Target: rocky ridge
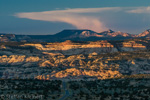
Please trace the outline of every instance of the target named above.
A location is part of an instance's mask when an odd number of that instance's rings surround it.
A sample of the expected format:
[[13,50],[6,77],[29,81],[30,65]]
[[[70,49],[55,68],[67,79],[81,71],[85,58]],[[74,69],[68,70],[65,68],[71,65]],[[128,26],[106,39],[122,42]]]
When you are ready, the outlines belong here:
[[147,30],[143,32],[136,36],[139,37],[150,37],[150,29]]
[[149,39],[131,39],[133,40],[115,41],[102,41],[80,42],[74,42],[69,40],[64,42],[56,43],[47,43],[43,44],[39,43],[17,43],[13,42],[13,44],[4,43],[0,45],[0,77],[7,79],[7,78],[12,79],[20,78],[21,79],[36,79],[34,78],[47,80],[58,79],[73,79],[77,80],[86,79],[105,79],[118,77],[122,75],[143,74],[150,74],[149,62],[150,56],[149,47],[149,43],[150,43]]
[[121,40],[135,38],[145,38],[150,37],[150,30],[147,30],[142,33],[138,35],[135,35],[124,32],[117,31],[117,32],[110,30],[110,29],[106,31],[100,32],[95,32],[91,30],[75,30],[71,29],[73,30],[64,30],[60,32],[53,35],[24,35],[8,34],[0,34],[0,42],[18,41],[21,42],[62,42],[67,40],[80,41],[87,41],[104,40]]

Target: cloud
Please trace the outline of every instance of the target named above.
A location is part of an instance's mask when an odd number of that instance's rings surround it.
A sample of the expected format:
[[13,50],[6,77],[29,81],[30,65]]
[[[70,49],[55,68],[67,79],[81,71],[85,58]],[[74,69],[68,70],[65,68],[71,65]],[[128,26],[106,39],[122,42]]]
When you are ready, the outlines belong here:
[[[121,9],[118,7],[106,7],[104,8],[80,8],[72,9],[68,8],[64,10],[55,10],[51,11],[37,12],[31,12],[27,13],[25,12],[23,13],[19,13],[15,14],[16,17],[21,18],[25,18],[34,20],[38,20],[54,22],[62,22],[70,24],[74,26],[79,29],[89,29],[99,32],[99,31],[103,31],[107,29],[107,28],[104,24],[100,19],[100,17],[91,16],[93,15],[90,13],[95,13],[107,11],[118,11]],[[91,14],[89,15],[84,15],[86,14]]]
[[129,13],[140,13],[138,14],[143,13],[150,13],[150,6],[148,7],[137,7],[134,9],[127,11]]
[[[67,23],[77,28],[78,29],[89,29],[99,32],[109,29],[127,31],[134,30],[130,32],[133,32],[138,26],[146,28],[145,27],[146,23],[148,23],[149,23],[149,16],[146,16],[145,13],[150,13],[150,7],[105,7],[103,8],[77,8],[73,9],[67,8],[64,10],[60,10],[58,9],[50,11],[36,12],[26,12],[16,13],[15,16],[19,18],[25,18],[35,20],[47,21],[52,22],[58,22]],[[135,17],[136,14],[140,14],[141,12],[141,15]],[[137,22],[139,23],[141,23],[137,26]],[[144,18],[146,21],[147,22],[143,21]],[[134,14],[129,14],[129,13],[133,13]],[[132,30],[131,28],[132,26]]]

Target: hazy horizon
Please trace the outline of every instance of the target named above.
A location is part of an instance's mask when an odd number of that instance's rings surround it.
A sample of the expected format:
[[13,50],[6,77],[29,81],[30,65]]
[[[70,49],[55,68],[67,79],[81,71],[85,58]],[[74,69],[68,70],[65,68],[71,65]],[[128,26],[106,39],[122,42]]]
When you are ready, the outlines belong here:
[[[49,34],[50,33],[44,34],[40,33],[42,34],[35,34],[37,33],[33,34],[29,34],[23,33],[21,34],[17,33],[19,34],[13,33],[8,32],[10,33],[3,32],[0,32],[0,34],[9,34],[22,35],[54,35],[61,32],[65,30],[74,30],[72,31],[77,30],[91,30],[89,29],[64,29],[55,33]],[[148,30],[150,29],[146,29],[141,32],[133,35],[138,35],[143,32],[147,30]],[[108,29],[100,32],[98,32],[94,31],[94,32],[99,33],[110,30],[112,29]],[[121,31],[120,32],[132,34],[132,33]],[[117,32],[119,31],[112,30],[112,31]],[[93,31],[92,29],[91,31]]]

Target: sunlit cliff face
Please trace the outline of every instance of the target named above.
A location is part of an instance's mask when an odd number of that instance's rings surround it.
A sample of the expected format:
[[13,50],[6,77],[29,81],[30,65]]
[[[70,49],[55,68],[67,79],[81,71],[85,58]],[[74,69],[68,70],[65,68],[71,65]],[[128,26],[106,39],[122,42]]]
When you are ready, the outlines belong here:
[[[0,46],[0,66],[2,66],[0,72],[1,77],[4,78],[18,78],[16,77],[25,78],[34,78],[46,80],[57,79],[57,78],[61,79],[65,78],[69,79],[73,78],[74,79],[83,79],[84,76],[96,78],[94,79],[105,79],[119,77],[123,74],[138,74],[142,72],[143,73],[149,73],[149,63],[150,54],[148,50],[147,51],[149,40],[135,39],[132,40],[126,40],[114,43],[114,41],[107,41],[83,42],[75,42],[68,40],[64,42],[48,43],[44,44],[36,43],[24,43],[20,45],[20,44],[13,46],[9,44],[4,45],[4,44]],[[143,64],[142,66],[140,65]]]

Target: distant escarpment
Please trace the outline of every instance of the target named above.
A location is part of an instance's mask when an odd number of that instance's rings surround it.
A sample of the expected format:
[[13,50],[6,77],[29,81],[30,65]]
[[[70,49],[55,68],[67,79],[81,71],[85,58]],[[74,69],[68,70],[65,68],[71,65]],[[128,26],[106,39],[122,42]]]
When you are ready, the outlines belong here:
[[149,38],[150,36],[150,29],[143,32],[138,35],[134,35],[129,33],[123,32],[118,31],[116,32],[112,30],[109,30],[101,32],[95,32],[91,30],[75,30],[72,29],[68,30],[64,30],[60,32],[53,35],[24,35],[10,34],[0,33],[0,42],[8,42],[12,41],[25,42],[62,42],[67,40],[78,41],[89,41],[106,40],[121,40],[137,38]]

